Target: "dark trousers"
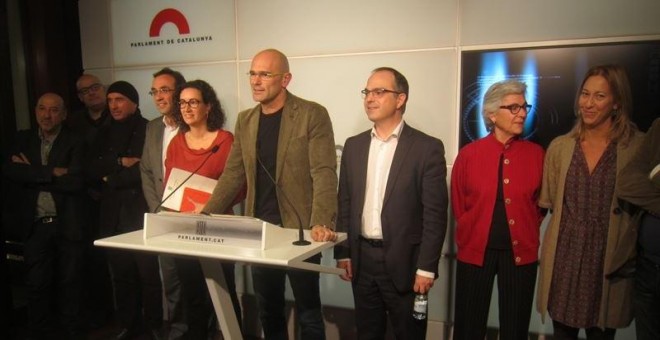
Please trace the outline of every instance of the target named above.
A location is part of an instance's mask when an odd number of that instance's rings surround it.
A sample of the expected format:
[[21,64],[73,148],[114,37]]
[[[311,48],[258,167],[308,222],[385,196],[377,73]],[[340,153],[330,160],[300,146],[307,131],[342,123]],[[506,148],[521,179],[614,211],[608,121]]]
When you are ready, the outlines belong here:
[[169,339],[181,339],[188,328],[182,302],[182,291],[181,284],[177,270],[175,257],[166,255],[160,255],[159,258],[160,269],[162,276],[163,287],[166,300],[166,313],[169,324]]
[[487,249],[482,267],[457,261],[454,336],[454,340],[473,339],[483,340],[487,331],[488,314],[495,276],[497,276],[498,288],[498,301],[500,325],[499,334],[500,339],[528,339],[529,326],[538,264],[534,263],[520,266],[515,265],[513,254],[511,250],[499,250]]
[[[554,327],[553,339],[558,340],[577,340],[578,338],[579,328],[575,328],[553,320],[553,329]],[[616,329],[607,328],[604,330],[597,327],[586,328],[585,331],[588,340],[614,340]]]
[[151,329],[159,329],[162,325],[163,314],[162,291],[157,255],[137,252],[117,250],[108,250],[107,257],[111,272],[115,296],[116,314],[120,327],[138,331],[143,325]]
[[57,332],[56,318],[53,314],[54,308],[68,337],[74,338],[82,334],[81,311],[81,281],[83,254],[82,242],[67,240],[57,233],[58,223],[34,223],[30,235],[24,245],[24,257],[27,271],[26,282],[28,293],[28,323],[29,331],[36,339],[51,336]]
[[92,328],[102,327],[113,313],[114,309],[113,292],[112,283],[107,260],[105,250],[94,246],[90,239],[84,247],[85,260],[83,261],[84,281],[84,287],[83,291],[84,299],[84,307],[88,326]]
[[397,339],[425,339],[427,324],[427,320],[417,320],[412,317],[415,292],[412,290],[401,292],[396,289],[385,265],[384,249],[380,246],[375,246],[363,241],[360,245],[360,262],[359,274],[353,284],[358,339],[384,339],[387,326],[388,315],[394,333]]
[[[296,313],[300,327],[300,339],[325,340],[325,329],[321,306],[319,287],[319,273],[310,271],[296,270],[286,270],[277,268],[253,266],[252,269],[253,285],[259,309],[259,315],[266,339],[288,339],[288,335],[285,311],[285,279],[288,275],[295,300]],[[308,262],[320,263],[320,255],[310,258]]]
[[643,256],[638,256],[636,264],[634,299],[634,305],[635,323],[637,339],[642,340],[652,339],[655,340],[660,339],[660,264],[657,264]]
[[0,319],[0,329],[5,330],[6,337],[10,339],[14,337],[14,330],[15,328],[13,323],[14,317],[12,316],[13,310],[13,300],[11,286],[11,275],[10,268],[7,262],[7,252],[5,238],[2,230],[4,226],[0,227],[0,313],[5,316]]
[[[204,274],[198,259],[188,258],[175,258],[175,262],[178,274],[181,281],[182,303],[183,312],[185,316],[184,322],[187,326],[187,330],[182,334],[181,338],[194,340],[199,339],[208,339],[209,332],[213,332],[217,320],[209,293]],[[236,290],[234,267],[234,263],[222,263],[222,268],[237,319],[240,327],[241,323],[241,309]],[[170,339],[174,338],[170,335]]]
[[86,219],[88,228],[85,234],[83,273],[84,280],[83,285],[83,298],[84,316],[90,328],[95,329],[104,326],[114,312],[113,289],[105,249],[94,246],[93,242],[100,237],[98,225],[99,217],[99,212],[98,201],[89,196],[86,199],[85,207],[87,214]]

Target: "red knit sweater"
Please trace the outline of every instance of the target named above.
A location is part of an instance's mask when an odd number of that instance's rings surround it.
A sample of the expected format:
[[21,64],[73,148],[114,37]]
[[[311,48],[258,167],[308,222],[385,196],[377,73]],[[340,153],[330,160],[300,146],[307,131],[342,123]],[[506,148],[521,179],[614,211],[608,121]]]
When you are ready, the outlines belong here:
[[456,241],[458,248],[457,259],[463,262],[482,266],[489,235],[497,192],[498,171],[500,155],[504,154],[502,175],[506,214],[510,233],[515,264],[520,265],[532,263],[538,259],[539,229],[543,217],[537,204],[542,180],[544,151],[539,145],[525,140],[513,139],[503,145],[492,134],[467,145],[460,150],[453,167],[451,179],[451,199],[453,212],[456,220]]

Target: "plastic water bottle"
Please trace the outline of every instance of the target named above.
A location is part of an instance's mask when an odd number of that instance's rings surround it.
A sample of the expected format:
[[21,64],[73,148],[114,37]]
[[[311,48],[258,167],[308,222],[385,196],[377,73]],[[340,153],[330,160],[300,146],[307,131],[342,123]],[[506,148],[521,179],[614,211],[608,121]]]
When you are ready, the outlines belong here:
[[412,317],[418,320],[425,320],[427,317],[428,298],[426,294],[417,294],[415,297],[414,301],[413,312]]

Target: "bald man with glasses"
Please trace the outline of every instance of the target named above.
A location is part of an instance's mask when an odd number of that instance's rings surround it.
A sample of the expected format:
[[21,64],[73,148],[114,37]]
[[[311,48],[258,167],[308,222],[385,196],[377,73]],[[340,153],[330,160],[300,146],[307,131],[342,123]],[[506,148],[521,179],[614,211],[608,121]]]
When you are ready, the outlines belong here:
[[[335,146],[331,121],[327,110],[319,104],[299,98],[288,91],[287,87],[292,78],[286,56],[277,50],[269,49],[260,52],[253,58],[248,75],[254,101],[259,102],[255,107],[239,113],[235,130],[235,140],[225,169],[203,213],[223,213],[232,203],[237,194],[247,181],[246,216],[253,216],[282,227],[296,229],[302,227],[311,230],[313,241],[331,241],[337,238],[333,230],[336,212],[336,188],[337,184]],[[253,266],[252,271],[254,288],[258,303],[261,322],[267,339],[288,339],[284,300],[285,276],[289,277],[295,299],[297,317],[302,339],[325,339],[325,330],[321,306],[319,287],[319,274],[315,272]],[[320,255],[310,258],[310,262],[320,263]]]

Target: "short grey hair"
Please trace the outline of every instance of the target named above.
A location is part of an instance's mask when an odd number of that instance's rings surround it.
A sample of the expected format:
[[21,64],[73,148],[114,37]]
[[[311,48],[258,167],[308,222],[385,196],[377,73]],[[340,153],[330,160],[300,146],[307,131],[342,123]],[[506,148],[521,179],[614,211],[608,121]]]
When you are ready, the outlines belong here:
[[510,79],[497,82],[490,86],[486,92],[483,99],[483,109],[482,116],[488,130],[492,131],[494,125],[488,116],[497,112],[500,108],[502,100],[505,96],[514,94],[517,95],[519,94],[525,96],[527,87],[525,83],[515,80]]

